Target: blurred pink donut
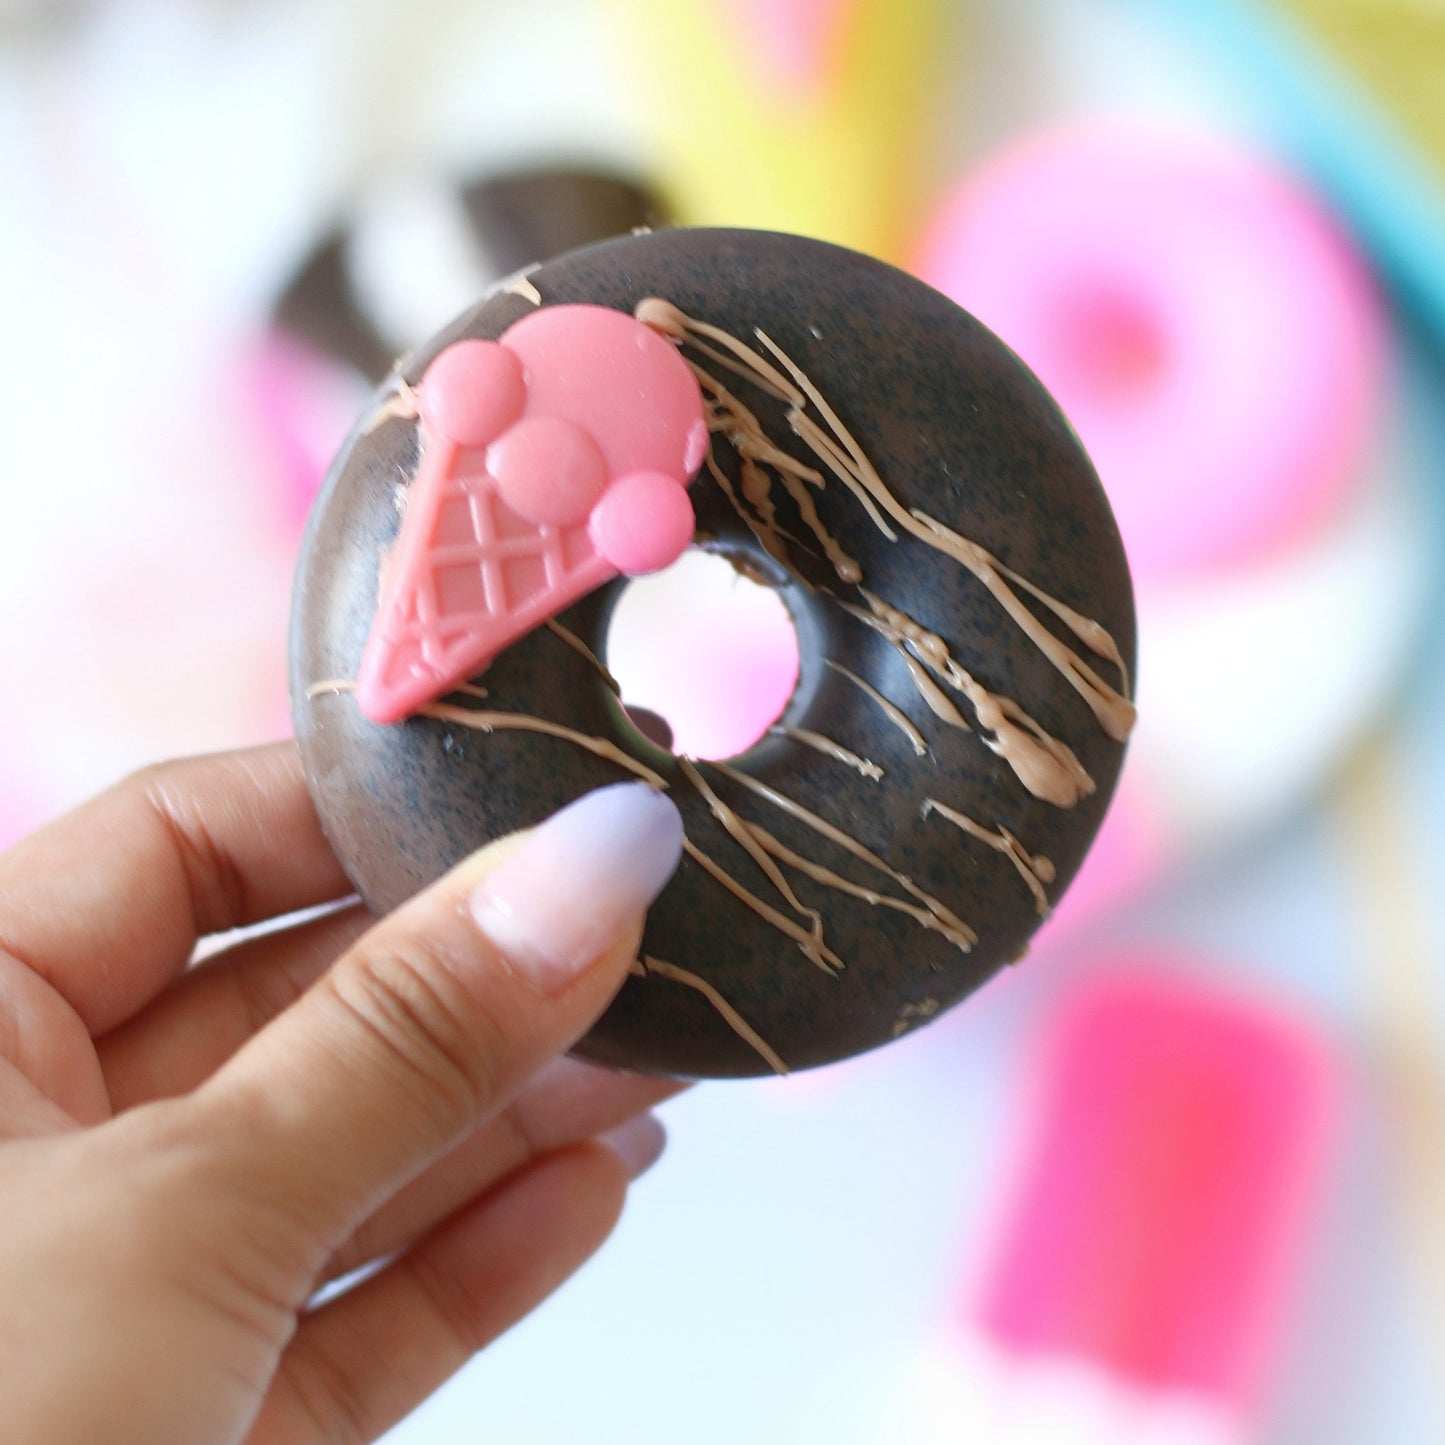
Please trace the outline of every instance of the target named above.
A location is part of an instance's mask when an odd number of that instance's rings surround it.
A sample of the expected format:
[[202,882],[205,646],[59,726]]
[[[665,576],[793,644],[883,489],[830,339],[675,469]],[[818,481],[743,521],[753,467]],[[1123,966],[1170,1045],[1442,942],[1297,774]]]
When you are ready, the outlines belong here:
[[1380,408],[1384,323],[1369,274],[1330,219],[1297,183],[1256,159],[1209,140],[1096,125],[1047,133],[1004,150],[960,186],[927,234],[915,267],[919,275],[979,317],[1017,352],[1052,391],[1095,461],[1117,515],[1133,568],[1141,580],[1233,566],[1290,546],[1325,523],[1362,476],[1362,459]]

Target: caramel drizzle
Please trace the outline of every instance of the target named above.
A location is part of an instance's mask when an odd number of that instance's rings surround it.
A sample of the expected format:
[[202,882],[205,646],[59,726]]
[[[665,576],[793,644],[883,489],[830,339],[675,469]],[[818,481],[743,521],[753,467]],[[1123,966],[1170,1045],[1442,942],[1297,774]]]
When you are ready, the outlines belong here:
[[819,912],[803,904],[797,897],[790,884],[774,862],[752,837],[749,825],[715,793],[688,758],[679,755],[677,760],[684,775],[704,799],[713,815],[725,830],[750,856],[793,910],[812,921],[811,938],[818,951],[824,951],[822,918]]
[[1052,612],[1096,654],[1103,657],[1117,668],[1122,679],[1120,691],[1127,697],[1131,695],[1127,666],[1111,634],[1096,621],[1085,616],[1044,592],[1028,579],[994,560],[994,564],[1003,576],[1027,592]]
[[[840,969],[843,963],[827,952],[822,937],[821,913],[802,904],[772,860],[777,858],[817,881],[875,905],[890,907],[909,915],[925,926],[940,933],[966,953],[978,939],[976,934],[939,904],[937,912],[926,909],[851,882],[821,864],[790,849],[762,827],[743,818],[717,795],[690,759],[679,757],[678,762],[685,775],[707,802],[715,817],[729,833],[750,855],[790,905],[814,922],[813,940],[833,964]],[[902,874],[896,874],[860,844],[839,833],[844,846],[860,854],[905,885],[910,886]],[[745,776],[716,761],[710,765],[740,780]],[[712,859],[698,859],[706,866],[718,867]],[[814,819],[814,825],[823,824],[823,819]]]
[[410,421],[418,418],[420,409],[418,396],[415,389],[397,372],[390,389],[362,428],[361,437],[369,436],[390,419]]
[[859,841],[836,826],[764,783],[721,762],[712,762],[710,766],[771,804],[818,832],[870,866],[885,874],[921,903],[932,914],[960,936],[974,942],[977,937],[973,930],[939,900],[920,888],[906,875],[893,868]]
[[772,855],[816,881],[862,900],[873,906],[886,907],[906,914],[926,928],[939,933],[963,952],[969,952],[978,938],[971,929],[959,930],[928,909],[853,882],[814,860],[794,852],[760,825],[752,824],[749,829],[760,845]]
[[686,986],[700,992],[733,1030],[779,1075],[786,1075],[790,1070],[778,1054],[714,986],[697,974],[661,959],[645,955],[631,965],[630,972],[637,977],[657,976]]
[[352,694],[355,690],[355,681],[351,679],[326,679],[309,684],[303,695],[306,701],[312,701],[322,696],[335,696]]
[[[813,941],[823,950],[821,915],[817,911],[802,905],[771,859],[776,858],[818,882],[878,906],[892,907],[942,935],[966,953],[977,941],[977,935],[940,904],[935,911],[851,882],[817,861],[794,852],[759,825],[746,820],[719,798],[690,760],[679,757],[681,768],[707,802],[720,823],[760,866],[790,905],[814,921]],[[854,840],[838,835],[850,852],[862,849],[861,855],[909,887],[907,878],[895,873]],[[721,763],[709,764],[741,780],[745,775],[737,774]],[[713,859],[698,857],[709,871],[720,868]],[[825,954],[839,969],[844,965],[834,955]],[[733,878],[734,892],[742,886]],[[816,818],[815,826],[824,822]]]
[[[760,328],[753,334],[779,365],[721,329],[689,317],[671,304],[651,297],[637,307],[637,317],[680,343],[688,344],[786,403],[788,422],[793,431],[865,505],[872,519],[891,540],[897,540],[878,509],[916,538],[962,565],[985,586],[1016,624],[1083,699],[1108,735],[1122,741],[1132,728],[1136,710],[1125,694],[1102,680],[1076,652],[1047,629],[1014,589],[1011,582],[1053,613],[1087,649],[1117,665],[1125,689],[1129,681],[1118,649],[1108,631],[1004,566],[985,549],[920,510],[905,508],[888,488],[859,443],[800,367]],[[745,411],[753,426],[757,419],[727,392],[735,420]],[[725,392],[703,369],[693,364],[701,382]],[[806,413],[808,403],[823,417],[828,433]],[[855,582],[862,576],[838,571],[844,581]],[[737,436],[746,437],[749,425],[736,426]],[[1070,790],[1056,784],[1051,791],[1063,795]]]
[[[884,482],[862,448],[807,376],[760,328],[755,333],[823,417],[854,466],[857,481],[899,526],[930,546],[957,561],[981,581],[1019,627],[1083,698],[1107,734],[1119,742],[1127,737],[1135,720],[1135,707],[1125,695],[1102,680],[1073,650],[1047,629],[1009,586],[1000,563],[985,549],[918,509],[905,509]],[[1103,626],[1082,616],[1029,583],[1029,593],[1050,607],[1082,643],[1097,654],[1119,659],[1117,647]],[[1119,662],[1122,684],[1127,685],[1121,658]]]
[[[971,732],[971,726],[922,665],[907,652],[900,639],[890,638],[899,651],[917,691],[931,710],[948,725]],[[861,609],[848,608],[856,615],[862,616]]]
[[535,284],[530,278],[530,273],[536,269],[535,263],[506,279],[498,288],[502,293],[514,295],[529,302],[534,306],[539,307],[543,304],[543,297]]
[[1038,915],[1046,918],[1052,909],[1044,886],[1055,881],[1056,871],[1051,860],[1043,855],[1031,855],[1010,831],[1001,825],[996,831],[985,828],[967,815],[929,797],[922,803],[921,816],[925,818],[934,811],[968,834],[1008,857],[1034,896]]
[[[739,455],[740,488],[745,499],[756,511],[756,518],[743,511],[732,488],[721,476],[715,461],[708,467],[736,510],[771,556],[792,570],[777,527],[771,493],[772,473],[778,477],[841,580],[857,583],[863,576],[860,564],[843,549],[819,517],[807,486],[822,490],[825,480],[820,472],[801,463],[771,441],[754,412],[704,366],[686,360],[706,395],[709,429],[725,437]],[[674,341],[687,344],[719,366],[740,376],[796,411],[806,398],[759,354],[722,329],[686,316],[679,308],[659,298],[645,298],[635,310],[636,318]]]
[[[927,630],[907,614],[860,588],[870,607],[872,616],[848,603],[839,604],[923,663],[928,669],[966,697],[975,710],[985,744],[1005,761],[1032,795],[1067,809],[1096,790],[1096,785],[1075,754],[1062,741],[1049,734],[1011,698],[990,692],[953,658],[943,638]],[[915,683],[919,682],[918,674],[910,667]],[[968,726],[960,716],[956,725]]]
[[692,841],[684,838],[684,850],[721,885],[766,921],[793,940],[808,959],[833,977],[846,966],[840,958],[803,928],[756,896]]
[[[897,540],[833,442],[804,411],[809,395],[752,348],[721,328],[688,316],[673,304],[659,298],[646,298],[636,307],[635,317],[678,343],[688,345],[788,406],[789,425],[840,478],[891,542]],[[790,471],[822,485],[822,476],[814,470],[805,467],[769,441],[754,415],[728,392],[729,401],[746,417],[746,431],[751,442],[756,429],[756,444],[767,451],[770,461],[785,473]],[[705,388],[721,386],[703,368],[692,366]],[[843,581],[861,580],[861,569],[854,575],[839,574]],[[718,344],[713,346],[698,338],[705,337]],[[760,340],[767,341],[761,331],[756,332]],[[856,569],[857,562],[846,559]]]
[[[436,702],[418,710],[413,715],[451,723],[488,733],[498,730],[526,730],[562,739],[620,766],[662,792],[668,790],[667,780],[604,738],[590,736],[534,715],[479,710]],[[806,931],[760,899],[687,838],[683,847],[713,878],[765,920],[795,942],[807,958],[832,976],[846,965],[823,941],[820,914],[798,903],[799,910],[814,919],[816,933]],[[355,680],[335,679],[311,685],[307,690],[308,699],[319,696],[355,693]],[[772,874],[777,871],[770,859],[761,865]],[[791,893],[785,879],[778,873],[784,889]],[[734,813],[733,818],[741,828],[747,827]],[[687,769],[686,759],[678,759]]]
[[[1082,658],[1045,627],[1005,580],[1005,570],[989,552],[916,508],[910,513],[923,529],[914,534],[959,561],[984,584],[1009,615],[1084,700],[1108,736],[1117,741],[1127,740],[1136,719],[1136,706],[1121,692],[1104,681]],[[1091,651],[1117,659],[1122,678],[1124,665],[1111,636],[1098,624],[1049,597],[1031,584],[1028,590],[1042,600]],[[1108,640],[1106,652],[1100,639]]]
[[927,751],[927,743],[921,732],[901,709],[872,685],[843,665],[831,659],[825,659],[826,665],[847,678],[875,702],[889,719],[908,739],[916,756],[924,756]]
[[869,759],[863,757],[824,735],[810,730],[778,725],[769,729],[772,734],[786,737],[803,744],[851,768],[862,776],[875,781],[881,781],[884,776],[884,770]]
[[553,619],[547,619],[544,626],[588,662],[612,693],[620,699],[621,689],[616,678],[585,642],[572,631]]

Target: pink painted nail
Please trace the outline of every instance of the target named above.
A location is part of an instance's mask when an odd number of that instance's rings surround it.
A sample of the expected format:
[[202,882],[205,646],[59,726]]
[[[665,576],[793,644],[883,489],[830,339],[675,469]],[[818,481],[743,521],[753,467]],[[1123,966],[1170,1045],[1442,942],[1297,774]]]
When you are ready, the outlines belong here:
[[684,840],[681,817],[671,800],[641,782],[610,785],[583,796],[542,823],[475,888],[469,904],[478,926],[515,966],[530,975],[545,992],[558,994],[650,905],[678,865]]

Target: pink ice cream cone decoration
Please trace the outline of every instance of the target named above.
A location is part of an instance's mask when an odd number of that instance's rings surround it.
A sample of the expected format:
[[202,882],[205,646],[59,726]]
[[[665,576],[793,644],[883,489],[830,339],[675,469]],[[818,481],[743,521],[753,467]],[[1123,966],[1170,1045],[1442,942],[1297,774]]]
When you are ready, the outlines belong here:
[[657,571],[675,560],[691,542],[695,520],[686,488],[706,455],[708,437],[699,385],[671,343],[625,313],[598,306],[545,307],[508,328],[499,341],[463,340],[444,349],[416,387],[422,452],[359,672],[356,693],[362,713],[378,723],[396,722],[481,672],[500,651],[616,575]]

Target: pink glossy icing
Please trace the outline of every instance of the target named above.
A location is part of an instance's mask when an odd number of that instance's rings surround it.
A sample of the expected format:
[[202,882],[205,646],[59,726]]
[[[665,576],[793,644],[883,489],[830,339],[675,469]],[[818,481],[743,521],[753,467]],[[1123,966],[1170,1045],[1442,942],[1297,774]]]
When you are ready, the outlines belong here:
[[501,650],[620,572],[634,574],[661,569],[676,559],[692,540],[695,518],[685,489],[706,455],[708,436],[698,384],[672,344],[625,313],[592,305],[544,307],[510,327],[497,342],[456,342],[438,355],[417,386],[422,455],[359,671],[356,694],[363,714],[379,723],[395,722],[482,671]]
[[694,516],[687,496],[668,475],[657,472],[633,472],[614,483],[591,513],[588,523],[589,536],[596,550],[621,572],[635,575],[659,571],[678,558],[690,542],[694,529]]
[[483,446],[497,438],[521,416],[526,400],[526,386],[520,361],[511,351],[497,343],[481,340],[464,340],[447,347],[432,363],[418,392],[421,419],[429,437],[443,437],[461,446]]
[[1365,480],[1364,455],[1379,421],[1384,320],[1369,275],[1339,229],[1298,183],[1256,159],[1200,139],[1094,126],[1049,133],[1009,148],[962,184],[934,224],[918,256],[917,273],[975,314],[1017,351],[1056,397],[1093,458],[1112,502],[1136,576],[1168,580],[1250,562],[1296,545],[1330,519]]

